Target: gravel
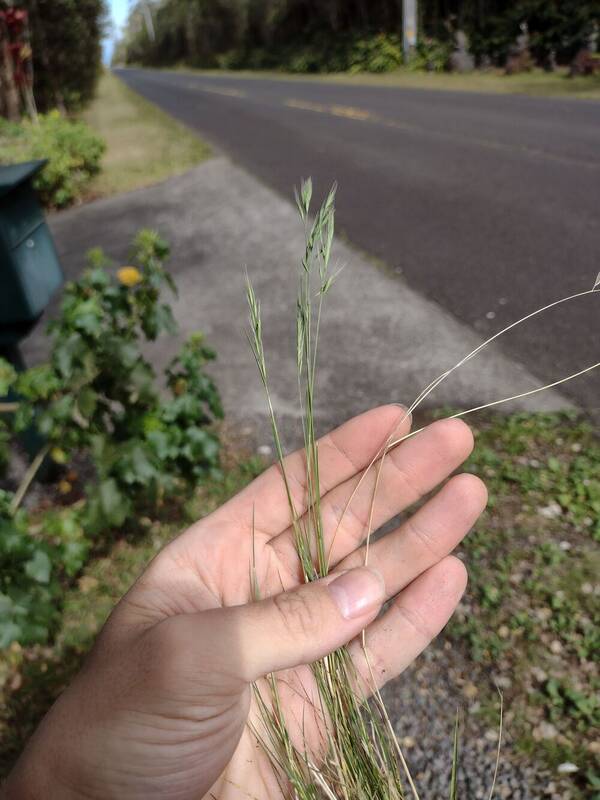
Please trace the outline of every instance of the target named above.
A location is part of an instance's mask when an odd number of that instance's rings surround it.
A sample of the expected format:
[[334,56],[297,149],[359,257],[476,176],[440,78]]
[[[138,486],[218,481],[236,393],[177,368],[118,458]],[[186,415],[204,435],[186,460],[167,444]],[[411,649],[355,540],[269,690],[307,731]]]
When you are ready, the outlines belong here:
[[[443,637],[422,654],[415,664],[400,677],[386,686],[383,694],[386,706],[422,800],[448,797],[456,708],[460,709],[461,725],[459,744],[458,795],[462,800],[488,800],[493,779],[498,739],[498,728],[490,726],[478,713],[480,706],[479,695],[494,684],[490,676],[488,686],[472,684],[472,669],[458,651]],[[516,754],[510,740],[510,708],[505,708],[506,713],[502,741],[501,756],[494,797],[515,800],[570,800],[572,794],[557,776]]]

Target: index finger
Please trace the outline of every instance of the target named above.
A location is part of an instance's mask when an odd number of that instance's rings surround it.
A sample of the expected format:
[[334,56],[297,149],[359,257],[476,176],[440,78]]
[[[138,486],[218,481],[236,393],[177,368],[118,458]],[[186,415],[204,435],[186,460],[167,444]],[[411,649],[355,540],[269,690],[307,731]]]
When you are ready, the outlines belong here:
[[[319,468],[319,489],[322,496],[366,468],[376,456],[392,434],[401,437],[410,431],[410,420],[404,407],[397,405],[387,405],[370,410],[351,419],[318,440]],[[280,464],[274,464],[219,510],[218,514],[225,514],[242,526],[248,528],[254,523],[255,530],[272,537],[279,534],[290,526],[292,521],[287,494]],[[284,458],[283,465],[295,510],[298,517],[306,513],[308,505],[307,489],[306,456],[303,448]]]

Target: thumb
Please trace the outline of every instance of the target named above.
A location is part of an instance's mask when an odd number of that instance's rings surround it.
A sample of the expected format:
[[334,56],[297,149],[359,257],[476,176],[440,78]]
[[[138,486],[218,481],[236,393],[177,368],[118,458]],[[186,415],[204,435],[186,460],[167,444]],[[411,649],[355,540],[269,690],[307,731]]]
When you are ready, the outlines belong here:
[[241,679],[251,682],[268,673],[313,662],[345,644],[360,633],[363,628],[375,618],[384,600],[385,588],[383,579],[379,573],[367,567],[361,567],[339,574],[335,574],[261,601],[220,610],[219,638],[231,665],[231,653],[239,654],[237,673]]

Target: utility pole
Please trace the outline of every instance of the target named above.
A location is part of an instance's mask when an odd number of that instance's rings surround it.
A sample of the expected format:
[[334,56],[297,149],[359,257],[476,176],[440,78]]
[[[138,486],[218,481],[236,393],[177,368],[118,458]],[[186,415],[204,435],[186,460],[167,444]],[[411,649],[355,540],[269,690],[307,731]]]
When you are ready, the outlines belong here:
[[148,0],[139,0],[137,3],[136,0],[129,0],[129,16],[131,17],[132,12],[135,10],[141,11],[148,37],[151,41],[155,41],[155,28],[151,9]]
[[417,42],[417,4],[418,0],[403,0],[402,6],[403,10],[403,54],[405,64],[409,61],[412,52],[416,46]]
[[143,12],[148,36],[151,41],[155,41],[155,32],[151,9],[150,8],[147,0],[142,0],[142,10]]

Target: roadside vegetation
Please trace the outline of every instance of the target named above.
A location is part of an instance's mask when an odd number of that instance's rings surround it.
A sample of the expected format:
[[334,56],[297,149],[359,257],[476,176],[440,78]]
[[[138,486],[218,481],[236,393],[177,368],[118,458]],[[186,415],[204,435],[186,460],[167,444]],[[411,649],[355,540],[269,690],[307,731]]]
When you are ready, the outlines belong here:
[[[0,396],[8,398],[0,404],[0,467],[14,464],[18,437],[31,436],[32,429],[42,441],[28,468],[8,474],[0,488],[0,648],[52,642],[60,617],[65,588],[79,573],[100,542],[110,541],[114,531],[133,523],[145,514],[169,513],[171,505],[184,502],[197,482],[205,477],[219,477],[219,439],[214,424],[223,414],[218,391],[205,366],[216,357],[199,332],[190,336],[159,377],[142,349],[163,334],[176,335],[178,329],[165,295],[176,288],[164,266],[168,251],[165,243],[153,231],[141,231],[134,241],[131,264],[116,272],[100,250],[93,251],[81,279],[66,285],[59,315],[48,326],[51,348],[50,361],[17,373],[8,362],[0,359]],[[40,469],[55,478],[42,507],[27,508],[27,493]]]
[[49,163],[36,177],[34,185],[44,206],[49,209],[60,209],[95,198],[132,190],[153,184],[192,168],[210,155],[209,147],[184,126],[127,88],[112,74],[105,72],[100,81],[95,98],[87,110],[78,116],[66,116],[57,110],[38,116],[36,121],[25,119],[20,123],[12,123],[0,118],[0,163],[8,164],[37,159],[48,159]]
[[[92,99],[101,70],[102,42],[107,23],[107,9],[104,0],[83,0],[79,2],[72,0],[0,0],[0,13],[4,14],[3,24],[7,25],[2,35],[7,35],[13,54],[14,63],[13,76],[21,88],[17,95],[23,95],[23,87],[31,86],[35,108],[44,113],[56,108],[63,112],[76,112]],[[20,109],[14,108],[8,99],[11,88],[9,74],[5,69],[0,90],[0,115],[10,116]]]
[[44,206],[49,209],[61,209],[96,197],[143,187],[184,171],[207,157],[210,149],[186,128],[129,90],[101,67],[101,41],[104,33],[106,8],[102,0],[91,0],[76,5],[70,0],[24,0],[14,3],[0,0],[0,33],[9,42],[10,64],[1,55],[2,77],[0,84],[0,164],[4,165],[37,159],[47,159],[48,163],[35,178],[34,185]]
[[184,172],[210,156],[210,148],[186,127],[129,89],[117,78],[109,72],[104,72],[100,80],[96,97],[81,118],[106,142],[106,151],[102,163],[102,170],[87,187],[87,196],[94,198],[132,190],[153,184],[172,176]]
[[361,83],[367,85],[453,91],[466,91],[499,94],[511,94],[553,97],[565,96],[580,99],[600,100],[600,70],[597,75],[571,77],[568,68],[558,68],[550,73],[540,68],[508,76],[502,69],[478,70],[466,73],[450,72],[416,71],[402,68],[382,75],[371,75],[363,74],[352,76],[339,75],[325,76],[321,79],[343,82]]
[[57,109],[44,115],[39,115],[36,121],[26,119],[21,123],[12,123],[0,118],[0,164],[10,164],[45,158],[49,162],[34,179],[34,185],[44,206],[50,209],[61,209],[81,200],[91,181],[101,171],[101,162],[105,149],[104,140],[83,122],[63,116]]
[[566,97],[577,99],[600,100],[600,74],[584,77],[570,77],[567,68],[558,68],[550,73],[538,68],[519,74],[508,76],[499,68],[472,71],[468,73],[415,70],[402,67],[383,73],[357,72],[302,74],[271,70],[230,69],[206,70],[179,65],[168,69],[219,78],[233,77],[237,79],[252,78],[293,81],[309,81],[394,88],[466,92],[479,92],[488,94],[519,95],[546,97]]
[[[427,0],[419,3],[418,37],[406,64],[402,44],[402,6],[393,0],[378,0],[372,3],[336,0],[319,3],[260,0],[254,3],[232,2],[225,7],[216,0],[163,0],[159,3],[133,3],[126,28],[114,56],[114,63],[158,67],[186,66],[200,69],[270,71],[304,75],[317,74],[367,75],[393,73],[392,84],[408,85],[551,94],[569,93],[586,95],[599,89],[600,56],[594,43],[597,36],[597,10],[595,1],[547,2],[543,0],[483,0],[477,4],[457,0],[443,5]],[[441,80],[453,72],[452,81]]]

